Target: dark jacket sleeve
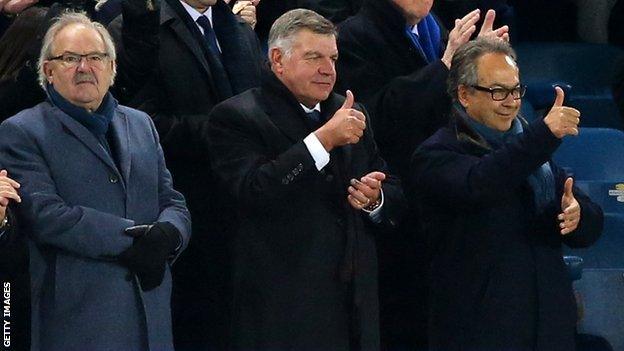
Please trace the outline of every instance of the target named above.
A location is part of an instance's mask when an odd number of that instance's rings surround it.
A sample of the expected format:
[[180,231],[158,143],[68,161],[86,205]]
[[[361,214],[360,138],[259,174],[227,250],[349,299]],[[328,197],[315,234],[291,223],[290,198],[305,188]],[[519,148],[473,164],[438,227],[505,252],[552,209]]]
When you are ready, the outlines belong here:
[[160,13],[159,8],[159,0],[122,0],[122,14],[109,24],[108,28],[115,42],[117,53],[117,75],[113,91],[122,104],[128,103],[149,80],[152,75],[157,64],[159,43],[158,38]]
[[302,140],[299,140],[279,155],[271,158],[271,152],[267,147],[257,128],[261,128],[254,120],[254,116],[249,115],[235,107],[232,99],[215,107],[210,115],[207,130],[208,147],[213,169],[217,175],[226,185],[229,191],[242,206],[247,208],[262,207],[269,201],[282,198],[298,189],[297,185],[309,172],[318,172],[313,159]]
[[[444,143],[427,142],[415,152],[412,161],[411,179],[419,195],[440,202],[443,206],[451,205],[469,209],[474,206],[495,206],[501,196],[512,191],[525,182],[526,178],[541,165],[549,160],[552,154],[560,144],[560,140],[553,135],[542,120],[538,120],[525,129],[525,132],[515,137],[497,150],[481,156],[470,155],[460,148],[458,142],[454,141],[454,147]],[[447,138],[456,138],[454,134]]]

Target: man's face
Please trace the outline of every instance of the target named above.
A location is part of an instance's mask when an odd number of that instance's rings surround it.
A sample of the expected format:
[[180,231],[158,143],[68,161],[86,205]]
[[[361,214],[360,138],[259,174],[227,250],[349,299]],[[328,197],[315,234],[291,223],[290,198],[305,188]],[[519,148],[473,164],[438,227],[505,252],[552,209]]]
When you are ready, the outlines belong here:
[[208,9],[208,7],[212,6],[216,4],[217,0],[182,0],[190,6],[194,8],[201,13],[202,13]]
[[[490,92],[478,90],[461,85],[458,89],[458,99],[470,117],[479,122],[493,129],[503,132],[509,130],[514,119],[518,114],[521,103],[520,99],[514,99],[511,93],[503,101],[495,101]],[[477,60],[478,74],[478,85],[487,88],[500,88],[511,89],[519,86],[519,72],[516,64],[513,59],[506,55],[498,53],[490,53],[484,55]]]
[[[62,60],[44,60],[44,71],[48,81],[60,95],[73,104],[89,110],[97,110],[110,86],[116,63],[107,58],[99,62],[91,62],[83,57],[77,64],[73,65]],[[97,31],[81,24],[71,24],[60,30],[55,37],[51,47],[51,56],[55,57],[69,53],[82,55],[87,54],[106,53],[104,42]]]
[[431,9],[433,4],[433,0],[392,0],[397,7],[402,11],[408,23],[414,25],[418,23],[422,19],[428,15]]
[[338,57],[336,38],[332,35],[317,34],[305,29],[295,34],[290,55],[285,54],[278,49],[271,50],[271,66],[273,71],[295,96],[299,102],[311,108],[321,101],[327,99],[333,88],[336,78],[335,64]]

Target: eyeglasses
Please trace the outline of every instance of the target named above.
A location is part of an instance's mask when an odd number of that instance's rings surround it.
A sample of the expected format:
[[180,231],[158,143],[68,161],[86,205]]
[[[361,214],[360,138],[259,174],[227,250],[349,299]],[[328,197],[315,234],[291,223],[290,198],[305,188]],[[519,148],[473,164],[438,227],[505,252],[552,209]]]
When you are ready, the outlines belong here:
[[477,85],[471,85],[471,87],[475,89],[480,91],[489,92],[491,96],[494,101],[503,101],[511,94],[514,100],[520,99],[525,95],[526,91],[526,85],[519,85],[515,87],[510,89],[498,87],[496,88],[490,88],[484,87]]
[[48,60],[59,60],[65,65],[69,67],[74,67],[79,65],[83,58],[85,58],[87,63],[90,65],[102,67],[104,63],[104,60],[108,58],[109,55],[106,53],[97,53],[79,54],[66,52],[58,56],[49,58]]

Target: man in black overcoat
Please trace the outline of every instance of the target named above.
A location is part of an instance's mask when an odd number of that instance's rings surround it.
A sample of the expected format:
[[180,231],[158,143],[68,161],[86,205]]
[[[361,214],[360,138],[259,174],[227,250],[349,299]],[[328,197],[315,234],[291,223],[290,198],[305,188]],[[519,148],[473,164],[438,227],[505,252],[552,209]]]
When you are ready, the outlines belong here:
[[576,307],[570,278],[562,256],[562,244],[574,247],[587,247],[597,240],[602,230],[603,216],[600,207],[591,201],[551,159],[563,137],[578,135],[579,111],[563,105],[564,93],[558,86],[555,104],[545,117],[529,124],[517,114],[526,88],[521,85],[514,52],[508,44],[501,41],[478,39],[460,48],[455,54],[449,75],[448,91],[456,102],[452,120],[421,145],[412,159],[412,180],[423,220],[424,232],[431,241],[432,253],[429,328],[430,350],[469,350],[568,351],[575,349]]
[[[363,0],[362,7],[356,15],[340,24],[337,92],[350,87],[371,114],[371,125],[382,156],[387,160],[391,173],[399,175],[405,188],[409,187],[408,169],[411,155],[418,145],[447,122],[450,103],[445,87],[452,56],[459,45],[468,41],[477,30],[475,23],[482,17],[486,17],[478,35],[508,38],[506,26],[493,30],[495,11],[490,11],[484,16],[475,10],[455,22],[455,27],[447,34],[437,18],[431,11],[433,0]],[[379,239],[381,324],[382,344],[388,350],[426,349],[426,303],[425,268],[428,262],[424,240],[414,229],[418,224],[417,216],[409,216],[396,233]]]
[[227,239],[232,227],[233,208],[227,197],[220,193],[210,168],[205,141],[199,132],[215,104],[260,84],[260,71],[264,58],[255,33],[243,19],[232,14],[230,7],[221,0],[167,0],[150,2],[130,0],[123,3],[123,22],[117,43],[120,47],[117,89],[128,98],[127,104],[150,114],[160,135],[168,167],[172,173],[175,188],[184,194],[193,219],[193,239],[174,267],[173,309],[174,339],[177,350],[224,349],[224,337],[228,323],[226,319],[229,295],[228,287],[228,256]]
[[237,203],[239,211],[239,230],[234,238],[232,344],[234,350],[379,350],[377,288],[377,267],[374,235],[384,235],[380,229],[394,227],[404,206],[402,193],[397,179],[387,173],[386,165],[379,155],[363,109],[354,103],[354,95],[348,91],[346,98],[331,92],[336,78],[335,63],[338,54],[335,29],[331,22],[311,10],[297,9],[282,15],[271,28],[269,44],[270,69],[260,86],[217,105],[209,118],[208,138],[214,170]]

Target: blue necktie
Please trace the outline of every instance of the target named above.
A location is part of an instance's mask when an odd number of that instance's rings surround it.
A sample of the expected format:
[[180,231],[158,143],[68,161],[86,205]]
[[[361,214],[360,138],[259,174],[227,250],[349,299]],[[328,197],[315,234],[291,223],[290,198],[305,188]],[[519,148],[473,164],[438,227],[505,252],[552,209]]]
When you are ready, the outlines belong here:
[[217,42],[216,36],[214,30],[213,30],[209,20],[206,16],[202,15],[196,21],[202,28],[204,32],[203,35],[211,51],[220,59],[221,57],[221,53],[218,47]]
[[307,115],[313,122],[318,123],[321,121],[321,116],[320,111],[316,110],[309,112],[306,113]]

